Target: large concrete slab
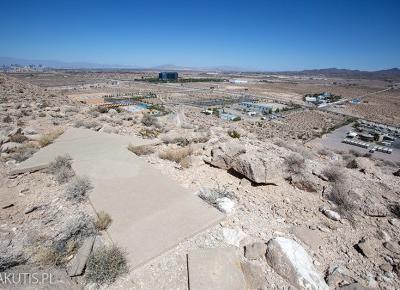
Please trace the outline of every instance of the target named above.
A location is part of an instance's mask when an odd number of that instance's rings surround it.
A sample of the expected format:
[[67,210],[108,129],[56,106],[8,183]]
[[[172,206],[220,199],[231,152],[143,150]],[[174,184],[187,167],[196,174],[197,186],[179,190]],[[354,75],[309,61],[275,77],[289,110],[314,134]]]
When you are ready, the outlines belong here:
[[14,173],[43,167],[53,161],[56,156],[68,153],[73,159],[72,167],[78,175],[87,175],[95,186],[90,195],[90,199],[97,211],[103,210],[110,214],[113,220],[108,232],[115,243],[126,249],[131,267],[135,268],[173,247],[183,240],[194,235],[219,222],[224,217],[221,213],[201,200],[190,191],[184,188],[126,149],[129,144],[140,145],[150,142],[140,138],[95,132],[85,129],[70,128],[52,144],[40,150],[14,170]]
[[248,288],[241,268],[241,262],[235,248],[231,247],[232,248],[219,248],[197,249],[188,254],[188,264],[189,290],[244,290]]

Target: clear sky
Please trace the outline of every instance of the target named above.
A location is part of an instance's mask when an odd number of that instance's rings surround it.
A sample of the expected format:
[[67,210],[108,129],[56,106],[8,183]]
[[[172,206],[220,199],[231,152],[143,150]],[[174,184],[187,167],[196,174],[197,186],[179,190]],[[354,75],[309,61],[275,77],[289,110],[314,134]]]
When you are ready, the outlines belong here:
[[34,59],[48,59],[71,62],[91,62],[105,64],[122,64],[146,67],[164,64],[202,67],[227,65],[254,69],[275,70],[302,69],[336,67],[371,70],[395,67],[400,67],[400,0],[376,0],[277,0],[273,1],[197,0],[108,1],[42,0],[0,0],[0,56]]

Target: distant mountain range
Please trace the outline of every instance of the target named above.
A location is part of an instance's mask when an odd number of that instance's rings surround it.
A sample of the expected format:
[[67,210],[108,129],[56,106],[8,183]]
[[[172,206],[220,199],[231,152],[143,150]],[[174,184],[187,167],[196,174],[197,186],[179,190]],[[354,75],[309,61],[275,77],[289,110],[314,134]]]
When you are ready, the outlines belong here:
[[[193,67],[179,66],[172,64],[167,64],[150,67],[142,67],[134,65],[108,64],[102,64],[86,62],[65,62],[53,60],[38,60],[22,59],[10,57],[0,57],[0,66],[4,65],[9,66],[13,64],[17,64],[21,66],[34,65],[41,65],[46,68],[63,69],[130,69],[161,70],[194,71],[209,71],[232,72],[254,72],[255,70],[238,67],[230,66],[200,67]],[[274,72],[278,74],[313,75],[320,75],[328,77],[366,78],[369,79],[393,79],[400,80],[400,69],[396,68],[374,71],[366,71],[332,68],[327,68],[325,69],[317,69],[298,71]]]

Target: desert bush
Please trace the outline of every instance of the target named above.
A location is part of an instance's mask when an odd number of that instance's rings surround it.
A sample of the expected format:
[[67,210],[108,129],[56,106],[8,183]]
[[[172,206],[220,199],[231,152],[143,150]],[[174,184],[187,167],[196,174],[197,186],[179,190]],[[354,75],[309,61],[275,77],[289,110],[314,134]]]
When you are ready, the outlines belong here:
[[29,158],[36,152],[37,152],[37,148],[33,146],[22,146],[24,147],[17,148],[13,154],[11,155],[12,159],[16,160],[17,162],[21,162]]
[[235,130],[229,130],[228,133],[229,136],[233,138],[240,138],[241,134],[240,136],[240,133]]
[[185,146],[187,147],[177,148],[169,148],[159,153],[159,157],[162,159],[164,159],[176,162],[176,163],[180,163],[183,159],[189,156],[193,153],[193,150],[191,146]]
[[211,188],[213,189],[206,188],[202,188],[199,193],[198,196],[205,201],[211,205],[216,207],[218,199],[225,197],[232,199],[236,198],[235,197],[233,193],[229,191],[228,191],[226,187],[221,188],[219,185],[217,188]]
[[141,123],[146,126],[148,127],[152,126],[156,126],[158,125],[158,121],[157,118],[149,114],[144,114],[141,120]]
[[86,267],[85,277],[88,282],[94,283],[99,285],[110,284],[114,282],[120,276],[128,272],[128,266],[126,257],[126,253],[118,247],[114,245],[115,246],[101,248],[95,251],[89,256]]
[[109,214],[104,211],[101,211],[97,213],[96,227],[99,231],[106,230],[110,224],[111,224],[112,220]]
[[62,264],[63,257],[62,253],[58,251],[53,247],[46,247],[42,246],[37,249],[37,250],[35,254],[35,257],[41,266],[49,266],[53,267]]
[[108,108],[102,106],[98,106],[100,107],[97,107],[97,111],[102,114],[107,113],[108,112]]
[[325,168],[322,172],[323,175],[327,177],[330,182],[335,182],[337,183],[344,182],[346,178],[345,179],[345,175],[342,170],[343,169],[338,166],[332,166],[328,168]]
[[41,112],[37,115],[42,118],[45,117],[46,117],[46,113],[42,112]]
[[79,201],[85,199],[87,196],[87,192],[93,188],[89,179],[89,178],[85,177],[81,177],[77,176],[69,183],[66,189],[66,194],[69,199],[73,199]]
[[155,128],[154,129],[150,128],[146,128],[141,130],[140,130],[139,134],[144,138],[146,138],[150,139],[157,138],[161,131]]
[[28,138],[22,134],[21,133],[17,133],[19,134],[16,134],[10,137],[10,140],[11,142],[22,143],[28,140]]
[[58,129],[58,130],[53,131],[43,135],[41,137],[39,140],[39,145],[40,143],[41,147],[44,147],[50,144],[62,134],[63,134],[64,131],[62,129]]
[[358,164],[356,160],[354,159],[353,159],[347,163],[346,168],[353,169],[354,169],[358,168]]
[[333,155],[332,151],[329,150],[325,148],[322,148],[318,150],[318,154],[324,156],[331,157]]
[[13,122],[13,119],[8,115],[4,117],[3,120],[4,123],[9,123]]
[[61,184],[66,182],[70,180],[75,174],[72,168],[71,163],[71,158],[68,154],[63,156],[59,156],[51,163],[50,164],[47,170],[47,172],[54,175],[57,182]]
[[139,156],[146,155],[148,155],[154,153],[155,151],[153,147],[149,145],[134,146],[131,144],[128,146],[128,150]]
[[79,120],[75,122],[74,127],[78,128],[83,127],[89,129],[99,126],[99,125],[100,124],[93,120]]
[[298,153],[295,153],[291,154],[285,158],[285,162],[289,172],[295,174],[301,174],[305,168],[305,161],[303,157],[299,154]]
[[337,207],[338,212],[345,217],[352,220],[354,212],[357,208],[358,197],[353,191],[349,190],[349,185],[345,182],[335,182],[331,190],[327,196],[326,195],[327,199],[334,203]]

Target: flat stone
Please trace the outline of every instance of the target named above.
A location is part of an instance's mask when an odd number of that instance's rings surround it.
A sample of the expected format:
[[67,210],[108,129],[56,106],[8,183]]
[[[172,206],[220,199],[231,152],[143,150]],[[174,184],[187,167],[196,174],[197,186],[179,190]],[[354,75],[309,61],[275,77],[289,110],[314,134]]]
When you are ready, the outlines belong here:
[[244,255],[247,259],[251,260],[255,260],[260,258],[264,258],[266,253],[267,247],[266,243],[260,242],[256,242],[245,246],[244,249]]
[[212,249],[196,249],[188,254],[188,265],[189,287],[190,290],[202,290],[206,289],[223,290],[242,290],[247,288],[245,279],[241,267],[239,256],[234,248],[214,248]]
[[68,263],[67,268],[67,272],[70,277],[78,276],[82,275],[84,269],[86,265],[86,263],[92,250],[95,239],[95,235],[90,237],[86,238],[83,242],[82,246],[79,248],[76,254],[70,262]]
[[336,221],[340,221],[341,217],[340,217],[339,213],[335,212],[335,211],[323,208],[321,208],[320,211],[327,217],[332,220]]
[[328,272],[326,277],[326,281],[327,283],[331,288],[335,288],[340,286],[341,285],[345,285],[353,283],[357,282],[356,281],[355,279],[351,277],[351,275],[350,271],[346,268],[339,266],[333,267],[335,266],[328,268]]
[[282,237],[277,237],[269,241],[267,245],[268,247],[266,256],[268,264],[280,275],[284,278],[291,284],[299,289],[322,290],[328,290],[329,288],[323,279],[321,274],[317,272],[310,257],[303,247],[296,242],[290,239]]
[[11,142],[7,142],[9,143],[4,143],[1,147],[1,152],[4,153],[8,153],[13,151],[23,146],[21,143]]
[[312,230],[307,227],[293,227],[291,231],[294,235],[313,250],[313,251],[317,251],[319,247],[323,244],[323,235],[320,231],[314,230]]
[[376,253],[374,244],[372,240],[370,239],[363,239],[354,247],[358,250],[366,257],[370,258],[374,256],[375,254]]
[[384,243],[383,242],[383,246],[388,250],[394,253],[399,254],[400,254],[400,246],[398,242],[389,241]]
[[46,167],[59,155],[69,154],[72,159],[72,166],[77,175],[88,177],[94,188],[88,195],[96,211],[105,211],[110,215],[113,221],[107,231],[113,241],[127,252],[128,261],[132,270],[175,246],[186,239],[198,233],[219,222],[225,217],[221,212],[209,205],[193,194],[191,190],[184,188],[139,157],[132,153],[127,148],[130,143],[136,146],[152,144],[158,140],[146,140],[133,136],[126,136],[96,132],[87,129],[69,128],[51,144],[39,150],[29,159],[17,165],[11,174],[33,171]]
[[241,229],[237,229],[223,228],[222,231],[222,235],[223,233],[224,240],[227,244],[239,247],[242,240],[247,236]]
[[347,285],[340,288],[342,290],[373,290],[373,288],[366,287],[358,283],[352,283],[354,284]]
[[247,289],[251,290],[268,289],[268,282],[266,278],[267,276],[264,272],[262,266],[253,262],[245,262],[241,264],[241,265],[244,276],[247,283],[248,288]]

